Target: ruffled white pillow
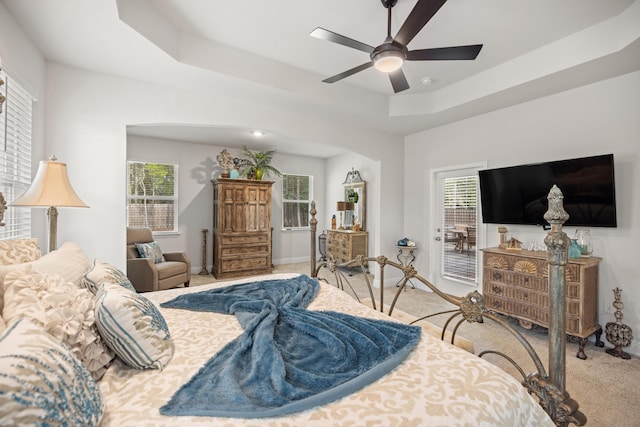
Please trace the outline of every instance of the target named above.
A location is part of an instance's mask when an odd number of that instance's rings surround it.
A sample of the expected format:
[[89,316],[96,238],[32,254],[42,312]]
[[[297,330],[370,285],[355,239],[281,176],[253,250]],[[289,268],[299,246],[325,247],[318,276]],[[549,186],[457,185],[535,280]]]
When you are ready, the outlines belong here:
[[21,270],[15,270],[7,274],[4,281],[5,301],[3,316],[8,325],[18,318],[29,318],[36,324],[43,327],[48,333],[66,343],[97,380],[102,377],[114,356],[102,341],[95,324],[94,310],[95,304],[90,292],[64,280],[61,276],[43,274],[33,271],[29,266]]

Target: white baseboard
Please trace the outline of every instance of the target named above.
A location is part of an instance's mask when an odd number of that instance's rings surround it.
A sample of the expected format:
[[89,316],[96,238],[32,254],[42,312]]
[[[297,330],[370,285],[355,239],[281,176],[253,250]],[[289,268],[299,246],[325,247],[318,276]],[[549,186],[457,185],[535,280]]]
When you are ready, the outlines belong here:
[[309,262],[309,258],[308,256],[306,257],[284,258],[282,259],[273,259],[272,262],[275,265],[287,264],[291,264]]

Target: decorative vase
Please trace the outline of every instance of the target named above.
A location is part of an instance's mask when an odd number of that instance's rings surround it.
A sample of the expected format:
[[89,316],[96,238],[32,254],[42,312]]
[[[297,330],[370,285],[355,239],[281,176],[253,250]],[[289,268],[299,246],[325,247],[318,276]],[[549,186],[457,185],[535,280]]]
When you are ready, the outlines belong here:
[[239,173],[237,169],[235,168],[231,170],[229,174],[229,178],[234,179],[238,179],[239,177]]
[[255,174],[256,180],[262,180],[263,174],[263,169],[259,167],[257,167],[255,171]]
[[578,244],[577,239],[571,239],[571,243],[568,249],[568,254],[569,258],[580,258],[582,253],[581,252],[580,246]]
[[584,229],[577,229],[575,237],[576,237],[577,243],[580,248],[582,257],[590,257],[593,250],[591,242],[590,234],[590,230]]

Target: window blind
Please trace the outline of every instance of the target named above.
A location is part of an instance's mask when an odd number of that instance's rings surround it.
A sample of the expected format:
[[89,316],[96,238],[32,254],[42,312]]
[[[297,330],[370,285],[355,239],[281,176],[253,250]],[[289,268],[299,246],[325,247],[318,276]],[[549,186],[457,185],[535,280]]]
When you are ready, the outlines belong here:
[[[2,113],[0,113],[0,189],[7,203],[16,199],[28,189],[31,183],[32,129],[32,116],[33,96],[22,86],[4,72],[0,70],[0,77],[6,83],[0,87],[0,91],[6,98]],[[31,208],[10,208],[5,211],[4,220],[5,226],[0,228],[0,239],[27,238],[31,236]]]
[[475,284],[477,277],[476,272],[477,256],[476,250],[471,254],[463,249],[468,245],[466,231],[466,227],[477,228],[477,197],[478,180],[477,175],[464,176],[455,176],[443,178],[440,182],[441,188],[439,193],[443,198],[441,202],[441,218],[440,229],[443,233],[441,240],[442,261],[441,270],[443,277]]

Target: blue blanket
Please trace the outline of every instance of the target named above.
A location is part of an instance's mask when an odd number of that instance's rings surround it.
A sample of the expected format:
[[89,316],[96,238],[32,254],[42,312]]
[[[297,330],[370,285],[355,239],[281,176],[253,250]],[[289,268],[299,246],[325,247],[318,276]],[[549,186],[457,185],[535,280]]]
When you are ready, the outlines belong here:
[[301,411],[339,399],[378,379],[395,368],[419,342],[420,327],[358,317],[331,311],[313,311],[305,309],[319,292],[319,283],[305,275],[289,279],[254,282],[183,295],[163,304],[162,307],[201,311],[211,311],[235,315],[245,331],[210,359],[159,411],[165,415],[211,416],[245,418],[278,416]]

